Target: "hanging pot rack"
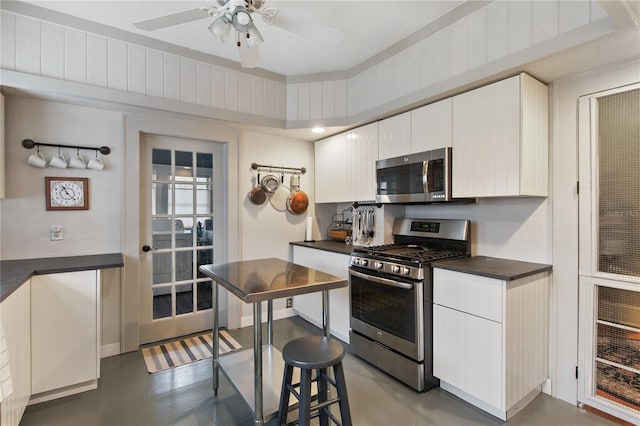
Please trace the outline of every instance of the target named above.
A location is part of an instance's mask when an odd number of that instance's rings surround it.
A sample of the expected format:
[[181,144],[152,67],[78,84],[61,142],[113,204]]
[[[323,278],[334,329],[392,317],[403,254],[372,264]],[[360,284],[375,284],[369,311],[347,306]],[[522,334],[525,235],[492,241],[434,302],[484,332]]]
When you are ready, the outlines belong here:
[[268,165],[259,164],[255,162],[251,164],[251,168],[255,170],[260,169],[278,170],[285,171],[285,170],[290,171],[296,172],[301,174],[305,174],[306,172],[306,168],[304,167],[297,168],[293,167],[280,166]]
[[111,149],[107,146],[97,147],[91,147],[75,145],[55,144],[39,142],[36,142],[30,139],[24,139],[22,142],[22,146],[27,149],[32,149],[35,147],[46,146],[50,147],[63,148],[68,148],[78,150],[90,150],[99,152],[103,155],[108,155],[111,153]]

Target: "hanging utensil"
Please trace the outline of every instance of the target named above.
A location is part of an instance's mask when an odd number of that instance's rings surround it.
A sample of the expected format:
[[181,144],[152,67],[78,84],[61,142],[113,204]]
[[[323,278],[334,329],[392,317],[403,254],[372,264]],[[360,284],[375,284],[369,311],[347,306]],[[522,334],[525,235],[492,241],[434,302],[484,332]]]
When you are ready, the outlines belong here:
[[250,201],[254,204],[259,205],[263,204],[266,200],[266,194],[260,183],[260,172],[257,176],[256,186],[250,191],[248,195]]
[[307,195],[304,191],[300,190],[300,176],[295,174],[291,176],[290,183],[290,188],[291,192],[288,198],[287,203],[287,210],[293,214],[301,214],[305,212],[308,208],[309,200]]
[[277,189],[270,195],[269,201],[273,208],[279,211],[287,211],[287,203],[290,193],[290,189],[282,185],[279,185]]
[[274,175],[270,174],[263,176],[261,183],[262,188],[266,193],[271,194],[275,192],[278,188],[280,185],[280,180]]

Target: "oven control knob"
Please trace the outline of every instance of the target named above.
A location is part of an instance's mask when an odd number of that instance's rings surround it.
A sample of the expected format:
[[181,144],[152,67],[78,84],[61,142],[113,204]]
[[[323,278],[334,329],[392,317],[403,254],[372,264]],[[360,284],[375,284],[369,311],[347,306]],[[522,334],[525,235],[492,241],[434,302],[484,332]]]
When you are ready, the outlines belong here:
[[374,262],[373,264],[373,268],[376,269],[382,269],[383,265],[381,262]]
[[397,265],[393,265],[391,269],[393,273],[400,273],[401,268],[399,268],[401,267]]
[[353,264],[355,265],[359,265],[361,264],[361,260],[358,258],[354,258],[352,261]]
[[361,258],[360,263],[363,266],[367,266],[368,264],[368,260],[366,259],[362,259]]
[[400,273],[403,275],[409,275],[410,271],[410,268],[406,267],[402,267]]

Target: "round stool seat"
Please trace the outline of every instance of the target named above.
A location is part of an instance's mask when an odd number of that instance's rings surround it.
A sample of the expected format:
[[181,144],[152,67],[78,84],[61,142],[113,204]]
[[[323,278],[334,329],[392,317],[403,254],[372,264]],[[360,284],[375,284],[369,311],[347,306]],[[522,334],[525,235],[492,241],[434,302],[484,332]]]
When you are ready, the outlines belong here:
[[286,363],[302,369],[320,369],[329,367],[335,365],[343,359],[346,354],[342,345],[334,340],[323,336],[305,336],[289,342],[284,346],[282,353]]

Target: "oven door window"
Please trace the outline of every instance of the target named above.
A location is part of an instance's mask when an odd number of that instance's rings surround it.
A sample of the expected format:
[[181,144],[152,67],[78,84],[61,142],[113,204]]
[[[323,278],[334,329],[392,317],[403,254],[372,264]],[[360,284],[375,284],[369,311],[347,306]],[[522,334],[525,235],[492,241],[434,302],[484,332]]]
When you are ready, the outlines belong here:
[[377,194],[381,195],[419,194],[424,192],[424,184],[423,180],[424,162],[408,164],[380,169],[377,170]]
[[351,313],[353,317],[372,326],[408,341],[415,343],[416,339],[416,293],[414,289],[405,289],[377,283],[351,275]]

